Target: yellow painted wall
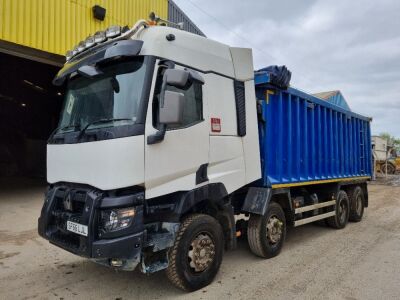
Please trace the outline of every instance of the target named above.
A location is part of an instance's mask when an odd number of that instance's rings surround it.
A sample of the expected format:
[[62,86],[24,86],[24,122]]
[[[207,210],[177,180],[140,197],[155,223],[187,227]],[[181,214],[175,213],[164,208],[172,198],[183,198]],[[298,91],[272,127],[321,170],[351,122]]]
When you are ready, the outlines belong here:
[[[125,25],[132,26],[138,19],[147,19],[150,12],[153,11],[162,18],[166,19],[168,14],[168,0],[0,0],[0,39],[56,54],[65,55],[66,51],[71,49],[80,41],[86,38],[90,34],[94,34],[97,30],[102,30],[111,25]],[[97,4],[107,9],[104,22],[94,19],[92,11],[92,7]]]

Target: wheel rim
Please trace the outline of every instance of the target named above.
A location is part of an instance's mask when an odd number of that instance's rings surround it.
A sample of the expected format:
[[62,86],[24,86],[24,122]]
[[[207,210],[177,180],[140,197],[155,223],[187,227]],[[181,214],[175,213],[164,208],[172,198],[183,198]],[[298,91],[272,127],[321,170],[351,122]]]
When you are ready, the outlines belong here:
[[200,233],[192,240],[188,254],[190,268],[195,272],[202,272],[208,268],[212,263],[214,259],[215,255],[215,244],[212,238],[208,233],[203,232]]
[[358,195],[356,199],[356,211],[357,215],[361,215],[362,209],[362,199],[360,195]]
[[267,233],[267,238],[271,245],[272,244],[276,244],[281,240],[283,232],[283,223],[276,215],[272,215],[268,220],[266,225]]
[[340,203],[339,208],[339,218],[341,223],[343,224],[346,220],[347,210],[347,206],[346,202],[342,200]]

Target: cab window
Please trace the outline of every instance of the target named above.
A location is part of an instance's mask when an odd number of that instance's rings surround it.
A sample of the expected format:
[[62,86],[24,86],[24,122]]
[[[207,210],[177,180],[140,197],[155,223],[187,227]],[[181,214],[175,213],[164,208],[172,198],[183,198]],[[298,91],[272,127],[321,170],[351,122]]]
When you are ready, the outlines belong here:
[[[182,124],[176,125],[168,125],[166,129],[178,129],[188,127],[203,121],[203,116],[202,85],[198,83],[193,83],[189,86],[182,89],[167,85],[166,90],[176,92],[183,93],[185,97],[185,103],[183,111],[183,120]],[[159,101],[164,70],[159,73],[157,80],[154,100],[153,101],[153,126],[158,129],[160,125],[158,121]]]

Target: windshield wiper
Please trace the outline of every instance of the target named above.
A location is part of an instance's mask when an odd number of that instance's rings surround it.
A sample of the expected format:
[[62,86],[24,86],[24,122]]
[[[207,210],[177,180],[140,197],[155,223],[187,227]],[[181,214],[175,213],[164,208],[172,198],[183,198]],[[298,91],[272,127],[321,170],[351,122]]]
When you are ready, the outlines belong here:
[[75,128],[80,128],[80,125],[78,124],[68,124],[70,125],[60,126],[53,130],[53,131],[50,135],[49,139],[53,138],[54,135],[59,131],[71,128],[77,129]]
[[106,123],[116,121],[133,121],[132,119],[126,118],[104,118],[106,119],[101,119],[90,122],[80,130],[78,137],[78,139],[81,139],[84,134],[89,127],[96,124],[102,123]]

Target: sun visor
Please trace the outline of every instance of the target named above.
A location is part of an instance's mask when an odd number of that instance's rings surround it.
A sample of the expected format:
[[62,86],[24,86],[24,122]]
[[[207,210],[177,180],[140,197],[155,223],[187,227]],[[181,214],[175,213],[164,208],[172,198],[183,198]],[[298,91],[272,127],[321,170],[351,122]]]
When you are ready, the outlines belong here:
[[103,62],[115,58],[120,57],[124,57],[135,56],[139,54],[141,50],[143,45],[143,41],[139,40],[120,40],[105,47],[97,49],[93,49],[92,52],[85,53],[83,54],[88,54],[79,59],[79,56],[66,63],[53,80],[53,84],[57,86],[62,85],[67,77],[71,74],[75,72],[81,67],[87,65],[94,65],[99,62]]

